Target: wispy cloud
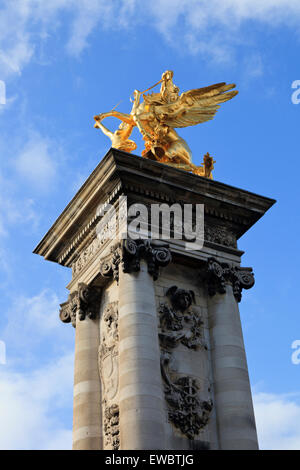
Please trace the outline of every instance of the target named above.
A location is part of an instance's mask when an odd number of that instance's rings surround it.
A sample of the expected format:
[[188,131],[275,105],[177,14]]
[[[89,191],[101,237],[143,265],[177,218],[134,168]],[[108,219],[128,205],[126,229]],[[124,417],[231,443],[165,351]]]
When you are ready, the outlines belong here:
[[16,185],[8,181],[4,175],[0,171],[0,185],[1,189],[0,194],[0,237],[7,236],[11,228],[16,226],[28,228],[29,223],[31,228],[32,229],[36,229],[39,222],[39,218],[36,213],[35,208],[35,204],[33,199],[24,197],[21,199],[16,198]]
[[59,300],[56,294],[49,289],[45,289],[32,297],[21,295],[15,297],[4,315],[6,327],[1,332],[1,339],[6,345],[6,365],[0,365],[0,411],[1,421],[6,426],[0,426],[0,449],[71,449],[71,426],[74,352],[73,347],[73,330],[65,329],[58,318]]
[[4,0],[0,17],[0,78],[4,79],[14,74],[20,74],[25,66],[33,59],[38,44],[47,41],[67,22],[70,27],[71,33],[66,46],[68,52],[73,55],[78,56],[87,45],[87,39],[98,23],[109,25],[109,20],[113,21],[115,16],[112,12],[115,6],[103,0],[62,0],[52,0],[48,3],[41,0]]
[[288,394],[284,395],[265,393],[254,393],[253,397],[257,428],[260,448],[266,450],[300,450],[300,411],[299,396],[290,395]]
[[21,295],[15,298],[7,313],[7,320],[6,327],[2,333],[2,336],[8,344],[22,347],[26,345],[26,350],[30,350],[33,345],[44,340],[46,335],[52,335],[54,330],[58,330],[61,325],[58,318],[59,300],[56,294],[49,289],[45,289],[36,295],[29,297]]
[[[253,22],[264,27],[275,28],[279,26],[290,27],[299,31],[300,5],[297,0],[184,0],[154,0],[149,4],[148,9],[153,18],[153,23],[157,30],[171,43],[182,49],[185,44],[190,53],[200,55],[217,63],[228,63],[234,61],[236,49],[240,46],[248,46],[255,49],[255,34],[250,33],[253,29]],[[261,69],[260,64],[256,63],[253,70],[260,73]]]
[[91,34],[99,27],[108,29],[111,33],[118,28],[133,28],[137,26],[152,25],[169,43],[193,53],[221,62],[233,60],[235,48],[239,45],[249,43],[249,29],[243,36],[243,28],[254,21],[264,27],[275,28],[279,26],[291,27],[299,32],[300,4],[298,0],[156,0],[146,4],[133,0],[113,0],[109,2],[102,0],[54,0],[47,2],[40,0],[4,0],[0,18],[0,77],[4,80],[9,75],[19,73],[33,59],[38,44],[49,40],[62,26],[67,24],[70,33],[65,46],[68,53],[77,57],[87,47]]
[[15,166],[19,174],[25,181],[41,190],[46,190],[53,185],[52,184],[56,175],[56,161],[54,157],[57,155],[58,150],[55,144],[51,140],[41,136],[40,134],[34,133],[29,139],[22,150],[15,159]]
[[73,372],[73,354],[68,354],[57,360],[57,359],[48,365],[27,374],[18,373],[8,369],[4,366],[0,366],[0,411],[1,421],[5,426],[0,427],[0,449],[33,449],[71,449],[71,425],[68,429],[59,416],[66,407],[70,408],[72,404]]
[[10,367],[26,369],[36,367],[39,363],[43,362],[53,355],[64,354],[69,348],[73,348],[74,334],[73,329],[66,329],[59,319],[59,305],[61,301],[55,292],[50,289],[43,289],[42,291],[32,296],[24,295],[23,294],[15,295],[3,315],[5,319],[5,326],[1,332],[1,340],[5,341],[7,348],[7,362]]

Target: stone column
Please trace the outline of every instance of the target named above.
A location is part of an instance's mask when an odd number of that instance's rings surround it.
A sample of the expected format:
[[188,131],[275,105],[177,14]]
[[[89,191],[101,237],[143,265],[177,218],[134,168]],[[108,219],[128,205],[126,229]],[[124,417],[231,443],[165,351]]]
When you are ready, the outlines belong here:
[[258,449],[258,445],[253,407],[245,352],[238,305],[231,285],[225,285],[223,294],[217,293],[211,297],[208,302],[209,325],[210,331],[212,362],[214,382],[215,406],[217,417],[219,441],[221,450],[253,450]]
[[119,359],[120,381],[119,395],[120,417],[120,438],[122,450],[165,449],[163,393],[160,366],[160,352],[158,340],[157,318],[155,296],[152,276],[148,272],[148,267],[146,262],[142,260],[140,264],[140,271],[131,273],[124,273],[120,264],[119,283]]
[[101,404],[100,383],[98,367],[99,326],[99,319],[93,320],[89,318],[80,321],[77,312],[75,343],[74,389],[73,424],[73,450],[97,450],[101,449],[101,420]]
[[78,283],[78,290],[71,293],[67,302],[61,304],[60,317],[63,322],[70,323],[76,328],[75,341],[74,387],[73,424],[73,450],[96,450],[101,449],[102,445],[101,438],[101,404],[100,381],[98,366],[99,328],[99,316],[101,293],[100,288],[88,286],[83,283]]

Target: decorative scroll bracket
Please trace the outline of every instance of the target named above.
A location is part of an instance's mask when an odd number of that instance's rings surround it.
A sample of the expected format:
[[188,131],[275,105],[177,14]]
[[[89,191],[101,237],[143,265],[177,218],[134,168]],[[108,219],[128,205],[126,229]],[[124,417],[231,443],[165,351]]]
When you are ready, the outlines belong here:
[[96,319],[98,315],[100,306],[100,302],[102,291],[99,287],[89,286],[83,283],[78,283],[78,291],[72,292],[69,296],[68,301],[60,305],[61,309],[59,315],[61,320],[65,323],[70,323],[70,321],[75,328],[76,324],[77,313],[80,321],[84,320],[87,317],[91,319]]
[[144,240],[140,239],[136,240],[129,239],[125,239],[112,247],[110,255],[100,264],[100,272],[103,277],[113,277],[118,283],[119,279],[119,265],[121,264],[124,273],[138,272],[140,269],[140,262],[142,258],[147,262],[149,274],[156,280],[158,279],[159,267],[166,267],[171,261],[172,257],[167,243],[156,240]]
[[213,296],[217,293],[222,294],[226,293],[226,284],[230,284],[232,285],[234,297],[236,298],[237,302],[241,302],[242,293],[242,289],[248,289],[252,288],[255,282],[254,276],[252,268],[244,268],[231,266],[227,263],[220,263],[214,258],[209,258],[205,266],[200,272],[200,276],[207,288],[209,296]]

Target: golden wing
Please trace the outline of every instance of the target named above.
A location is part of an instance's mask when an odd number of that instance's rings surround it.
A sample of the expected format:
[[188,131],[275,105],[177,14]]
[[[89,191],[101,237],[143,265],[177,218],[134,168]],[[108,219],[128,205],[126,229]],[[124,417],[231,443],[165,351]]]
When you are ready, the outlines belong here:
[[157,118],[162,124],[175,128],[180,128],[199,124],[213,119],[221,103],[228,101],[238,94],[238,90],[228,91],[235,87],[235,84],[227,84],[224,82],[202,88],[191,90],[182,94],[176,102],[166,105],[155,106],[155,114]]

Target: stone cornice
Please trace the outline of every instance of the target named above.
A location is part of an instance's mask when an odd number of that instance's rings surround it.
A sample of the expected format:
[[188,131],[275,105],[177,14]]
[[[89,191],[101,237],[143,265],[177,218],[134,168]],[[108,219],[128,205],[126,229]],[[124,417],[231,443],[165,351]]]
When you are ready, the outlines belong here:
[[[187,200],[180,200],[176,198],[170,198],[166,193],[150,190],[141,186],[140,186],[138,182],[134,184],[124,184],[124,190],[137,195],[141,195],[147,198],[151,198],[151,202],[152,201],[157,204],[162,203],[167,203],[171,205],[176,203],[181,205],[182,208],[186,204],[191,204],[191,202]],[[247,225],[247,221],[245,217],[237,216],[229,211],[223,208],[217,208],[208,206],[204,203],[204,199],[196,201],[199,205],[201,203],[205,204],[204,209],[205,214],[227,221],[234,222],[238,224]]]
[[80,246],[84,245],[86,239],[97,223],[97,207],[101,203],[114,201],[121,194],[134,196],[135,202],[142,202],[141,198],[159,202],[202,203],[205,207],[205,213],[214,219],[216,223],[221,225],[232,224],[236,240],[245,232],[273,205],[275,201],[228,185],[179,170],[163,164],[139,157],[111,148],[102,160],[33,252],[40,255],[47,259],[70,267],[74,251]]

